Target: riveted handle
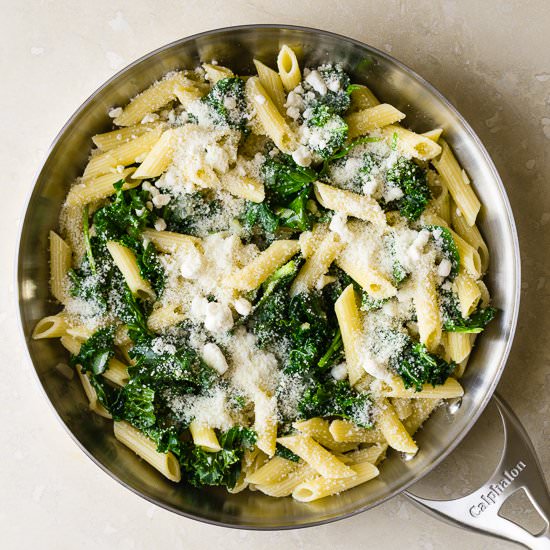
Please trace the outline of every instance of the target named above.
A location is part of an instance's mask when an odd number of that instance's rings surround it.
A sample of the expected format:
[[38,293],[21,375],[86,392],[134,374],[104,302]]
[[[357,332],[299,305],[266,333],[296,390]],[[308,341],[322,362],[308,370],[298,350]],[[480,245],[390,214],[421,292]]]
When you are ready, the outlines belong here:
[[[404,492],[415,504],[439,518],[446,520],[465,528],[499,537],[507,540],[514,541],[534,550],[550,550],[550,496],[541,467],[532,444],[523,426],[507,404],[499,396],[494,395],[493,400],[497,408],[504,427],[504,442],[503,449],[499,462],[492,475],[480,488],[466,496],[452,500],[435,500],[423,498],[410,491]],[[533,505],[547,524],[545,530],[534,536],[519,525],[499,515],[502,505],[510,496],[521,488],[525,490]]]

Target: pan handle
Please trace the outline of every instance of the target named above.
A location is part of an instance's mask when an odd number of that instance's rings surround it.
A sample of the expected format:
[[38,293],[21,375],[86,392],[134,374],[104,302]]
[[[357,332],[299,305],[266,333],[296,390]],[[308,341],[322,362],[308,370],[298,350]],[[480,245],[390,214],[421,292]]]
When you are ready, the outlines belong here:
[[[480,488],[466,496],[452,500],[435,500],[423,498],[409,491],[404,492],[415,504],[439,518],[468,529],[516,542],[535,550],[550,550],[550,497],[541,468],[533,446],[523,426],[507,404],[495,393],[493,400],[497,407],[504,427],[504,447],[498,464],[492,475]],[[533,505],[543,518],[546,524],[545,529],[537,535],[533,535],[519,525],[499,515],[502,504],[514,493],[521,488],[525,490]]]

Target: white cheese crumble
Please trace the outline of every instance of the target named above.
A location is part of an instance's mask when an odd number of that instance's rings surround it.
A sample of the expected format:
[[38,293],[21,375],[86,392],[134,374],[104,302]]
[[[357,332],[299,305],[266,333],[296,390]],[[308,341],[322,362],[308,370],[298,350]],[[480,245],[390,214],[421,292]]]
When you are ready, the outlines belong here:
[[301,145],[292,153],[292,157],[295,162],[300,166],[306,167],[310,166],[312,161],[312,157],[311,153],[307,147]]
[[347,216],[337,211],[332,217],[329,225],[329,229],[333,232],[339,235],[342,241],[347,242],[351,242],[353,239],[353,234],[347,226]]
[[330,372],[332,377],[336,380],[338,381],[343,380],[347,378],[348,372],[346,363],[341,363],[332,367]]
[[163,231],[166,229],[167,225],[164,219],[159,217],[155,222],[154,225],[155,230],[159,231]]
[[202,352],[202,356],[207,365],[214,369],[222,376],[228,369],[228,365],[224,355],[220,349],[216,344],[209,342],[204,345]]
[[326,95],[327,91],[327,85],[320,72],[316,70],[311,70],[305,78],[306,82],[311,85],[311,87],[321,95]]
[[226,332],[232,328],[234,324],[233,317],[230,309],[227,305],[216,302],[209,302],[204,309],[205,318],[204,320],[205,328],[210,331],[216,333],[221,333]]
[[195,279],[200,276],[203,265],[203,256],[199,250],[193,246],[187,248],[181,257],[180,273],[184,277],[190,279]]
[[250,301],[242,297],[234,301],[234,307],[236,311],[239,315],[245,316],[249,315],[252,310],[252,305]]
[[450,260],[446,258],[442,259],[437,268],[437,274],[440,276],[444,278],[448,277],[451,272],[452,266],[452,264]]
[[121,107],[117,107],[109,110],[108,115],[111,118],[116,118],[120,116],[123,112],[123,110]]

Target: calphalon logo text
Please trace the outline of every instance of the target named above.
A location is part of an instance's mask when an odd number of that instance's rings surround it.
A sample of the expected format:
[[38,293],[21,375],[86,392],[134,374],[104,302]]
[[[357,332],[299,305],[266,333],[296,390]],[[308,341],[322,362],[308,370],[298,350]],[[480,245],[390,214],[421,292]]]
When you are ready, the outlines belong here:
[[514,468],[509,471],[507,470],[504,471],[504,477],[496,483],[489,486],[490,490],[485,494],[481,494],[481,500],[475,505],[470,507],[469,512],[472,517],[478,517],[490,506],[496,503],[497,499],[503,492],[520,474],[526,467],[526,464],[522,461],[519,461]]

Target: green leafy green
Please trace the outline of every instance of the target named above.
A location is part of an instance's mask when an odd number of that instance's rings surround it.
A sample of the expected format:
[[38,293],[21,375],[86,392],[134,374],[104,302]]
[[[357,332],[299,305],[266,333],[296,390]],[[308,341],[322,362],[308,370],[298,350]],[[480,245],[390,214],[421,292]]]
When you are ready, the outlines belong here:
[[467,318],[446,321],[444,324],[444,329],[448,332],[469,333],[473,333],[473,334],[482,332],[486,327],[494,318],[497,312],[497,309],[493,307],[484,308],[478,309]]
[[300,457],[291,451],[287,448],[278,443],[277,442],[276,447],[275,455],[290,461],[294,462],[298,462],[300,461]]
[[246,114],[247,108],[245,93],[245,83],[240,77],[230,77],[218,80],[212,87],[208,94],[200,100],[206,104],[211,108],[212,115],[217,124],[226,125],[232,128],[247,132],[247,128],[246,124],[247,118]]
[[443,384],[452,373],[456,366],[454,362],[447,363],[445,360],[429,352],[423,344],[409,339],[406,345],[399,354],[390,361],[390,366],[399,374],[403,381],[406,388],[414,387],[416,391],[421,391],[423,384],[430,384],[434,386]]
[[412,161],[403,157],[399,157],[397,161],[386,173],[386,181],[400,188],[404,196],[385,205],[387,209],[398,209],[402,215],[412,221],[417,220],[425,209],[431,197],[431,194],[427,182],[426,171]]
[[336,361],[342,358],[342,353],[341,353],[343,346],[342,338],[340,329],[338,329],[329,347],[323,356],[319,360],[317,364],[320,369],[326,369],[334,365]]
[[151,387],[140,383],[139,380],[130,380],[130,382],[124,386],[121,396],[117,405],[118,409],[116,414],[119,419],[124,419],[138,429],[143,430],[151,428],[157,424],[157,418],[155,412],[155,390]]
[[425,227],[431,232],[436,243],[440,248],[445,257],[451,262],[451,268],[450,279],[454,278],[458,273],[460,266],[460,256],[455,242],[450,230],[446,227],[434,225],[429,225]]
[[275,212],[283,226],[302,231],[307,231],[311,229],[312,223],[307,207],[307,203],[310,195],[310,188],[304,188],[288,205],[287,207],[278,207]]
[[314,382],[305,392],[298,406],[299,411],[304,418],[337,416],[349,420],[362,427],[372,428],[372,402],[369,394],[356,392],[352,389],[347,381],[335,381],[331,379]]
[[493,307],[479,308],[472,313],[467,318],[463,318],[459,308],[457,295],[450,291],[440,289],[440,300],[443,316],[443,320],[444,330],[448,332],[469,333],[475,334],[481,333],[484,329],[494,318],[498,310]]
[[114,353],[114,327],[110,326],[98,330],[87,339],[81,346],[78,354],[71,357],[71,363],[73,366],[80,365],[83,372],[90,372],[96,375],[102,374],[107,369],[108,363]]
[[257,203],[249,202],[243,217],[244,227],[250,230],[256,226],[260,227],[267,233],[272,234],[276,232],[279,226],[279,219],[278,217],[265,202]]
[[241,460],[245,450],[253,446],[256,440],[256,433],[248,428],[234,427],[219,436],[219,442],[222,449],[214,454],[190,443],[181,445],[181,449],[179,457],[185,479],[193,485],[198,487],[216,485],[221,485],[230,488],[235,486],[241,470]]
[[285,199],[299,192],[317,179],[317,173],[313,169],[299,166],[295,163],[290,155],[280,154],[272,158],[268,156],[265,162],[262,166],[261,171],[266,188],[274,194],[279,199]]

